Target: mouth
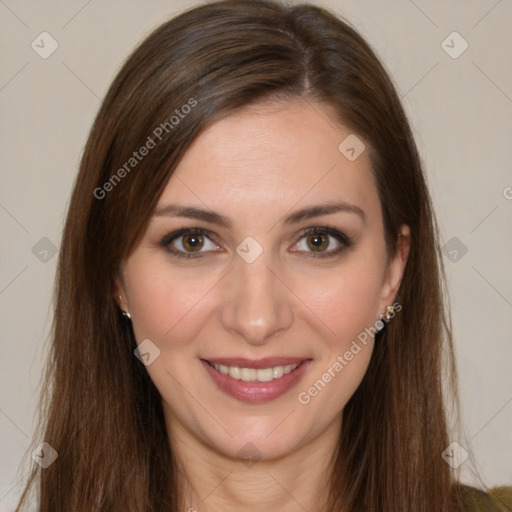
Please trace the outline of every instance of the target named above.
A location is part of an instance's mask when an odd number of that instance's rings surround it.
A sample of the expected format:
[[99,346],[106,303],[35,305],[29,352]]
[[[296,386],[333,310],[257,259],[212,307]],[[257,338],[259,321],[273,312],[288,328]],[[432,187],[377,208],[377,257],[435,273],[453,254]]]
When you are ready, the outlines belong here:
[[209,360],[201,359],[202,363],[214,382],[220,390],[232,397],[245,402],[262,402],[272,400],[284,394],[297,384],[311,364],[312,359],[294,358],[270,358],[255,360],[228,358],[230,359],[213,359]]
[[247,382],[269,382],[275,379],[278,379],[295,370],[301,363],[288,364],[284,366],[280,365],[263,368],[240,367],[233,365],[227,365],[208,362],[211,366],[224,375],[229,375],[232,379],[241,380]]

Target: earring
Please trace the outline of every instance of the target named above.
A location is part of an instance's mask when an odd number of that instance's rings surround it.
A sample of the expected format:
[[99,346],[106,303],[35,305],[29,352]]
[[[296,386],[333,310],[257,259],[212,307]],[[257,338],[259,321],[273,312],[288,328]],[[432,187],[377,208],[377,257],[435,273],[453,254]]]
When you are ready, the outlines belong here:
[[384,315],[381,315],[380,318],[383,319],[383,318],[387,321],[389,321],[394,315],[394,306],[392,305],[388,306],[387,305]]
[[[123,315],[124,316],[129,319],[131,319],[131,316],[129,312],[124,310],[121,307],[121,311]],[[119,297],[120,301],[122,301],[122,297],[120,295]]]

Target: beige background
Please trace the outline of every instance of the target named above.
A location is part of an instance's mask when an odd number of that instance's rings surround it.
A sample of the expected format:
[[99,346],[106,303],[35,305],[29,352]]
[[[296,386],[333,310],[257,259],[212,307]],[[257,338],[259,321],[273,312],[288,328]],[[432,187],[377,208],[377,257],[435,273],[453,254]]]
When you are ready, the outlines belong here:
[[[456,236],[468,251],[454,263],[447,251],[446,262],[450,283],[456,348],[459,361],[465,428],[484,480],[491,485],[512,484],[512,381],[510,377],[512,356],[512,171],[512,76],[510,52],[512,45],[512,2],[508,0],[461,0],[445,2],[434,0],[362,0],[344,1],[315,1],[340,13],[359,29],[376,49],[395,80],[413,124],[426,167],[445,242]],[[57,257],[52,255],[50,243],[58,246],[68,199],[86,137],[99,103],[124,58],[154,27],[195,2],[174,0],[132,1],[109,0],[72,1],[0,0],[0,32],[2,39],[0,79],[1,136],[2,156],[0,191],[1,266],[0,281],[1,342],[0,399],[0,511],[12,510],[25,469],[18,467],[30,443],[46,336],[51,322],[51,292]],[[58,42],[58,48],[48,59],[42,59],[30,45],[44,30]],[[455,30],[470,46],[457,58],[450,57],[441,44]],[[461,51],[463,40],[451,37],[446,41],[452,53]]]

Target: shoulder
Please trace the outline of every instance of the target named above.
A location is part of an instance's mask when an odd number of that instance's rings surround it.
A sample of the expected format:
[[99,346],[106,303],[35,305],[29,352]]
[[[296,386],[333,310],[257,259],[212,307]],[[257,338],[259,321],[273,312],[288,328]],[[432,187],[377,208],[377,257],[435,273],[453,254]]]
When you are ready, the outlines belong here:
[[486,492],[476,488],[461,484],[456,485],[456,492],[460,505],[460,512],[512,512],[512,486],[504,486],[491,488]]

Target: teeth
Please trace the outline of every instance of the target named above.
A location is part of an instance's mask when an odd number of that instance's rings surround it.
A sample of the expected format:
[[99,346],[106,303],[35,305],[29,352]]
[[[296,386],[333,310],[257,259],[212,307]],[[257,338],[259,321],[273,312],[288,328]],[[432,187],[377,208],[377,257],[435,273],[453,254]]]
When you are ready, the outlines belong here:
[[278,366],[273,368],[273,378],[279,378],[283,376],[284,372],[284,368],[282,366]]
[[238,367],[231,367],[230,365],[229,370],[229,374],[232,378],[240,380],[241,378],[240,372],[240,368]]
[[299,366],[298,363],[291,365],[273,367],[260,369],[248,368],[243,368],[235,366],[228,366],[214,363],[210,363],[216,370],[235,379],[249,382],[253,382],[257,381],[262,382],[269,382],[274,379],[281,378],[284,374],[288,374]]
[[256,369],[244,368],[240,368],[240,370],[241,380],[246,381],[252,381],[256,380],[257,375],[257,371]]
[[256,379],[261,382],[267,382],[272,381],[274,377],[273,372],[274,372],[273,368],[267,368],[265,369],[260,369],[256,370]]

